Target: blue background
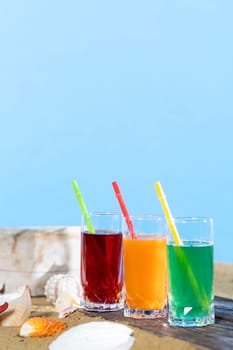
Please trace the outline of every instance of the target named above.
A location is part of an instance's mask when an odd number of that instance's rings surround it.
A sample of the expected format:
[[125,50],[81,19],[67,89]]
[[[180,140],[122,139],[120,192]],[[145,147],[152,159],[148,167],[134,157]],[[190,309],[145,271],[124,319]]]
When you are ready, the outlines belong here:
[[205,0],[107,1],[44,0],[0,1],[0,115],[1,119],[0,156],[0,226],[12,226],[75,225],[80,224],[80,211],[71,186],[71,179],[77,179],[89,210],[118,211],[119,207],[112,189],[111,181],[118,180],[130,213],[163,213],[154,188],[154,182],[160,180],[174,216],[213,216],[215,223],[215,261],[233,262],[233,234],[232,229],[233,193],[232,182],[233,168],[233,106],[232,102],[233,80],[233,5],[232,1]]

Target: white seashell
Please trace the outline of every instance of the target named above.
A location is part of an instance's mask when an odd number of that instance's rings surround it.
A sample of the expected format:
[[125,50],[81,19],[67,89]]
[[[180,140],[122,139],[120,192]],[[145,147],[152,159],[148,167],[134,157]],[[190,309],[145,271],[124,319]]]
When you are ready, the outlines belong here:
[[[55,310],[60,314],[59,317],[62,318],[73,312],[80,307],[80,286],[75,277],[67,274],[58,274],[50,277],[45,286],[45,294],[50,302],[55,305]],[[67,310],[64,314],[64,310]]]
[[77,350],[77,348],[81,350],[127,350],[131,348],[134,342],[135,338],[132,336],[133,332],[130,328],[124,325],[118,323],[106,321],[107,322],[91,322],[80,325],[69,329],[55,339],[49,346],[49,350]]
[[25,286],[20,288],[15,292],[0,295],[0,305],[7,303],[8,307],[0,315],[0,326],[12,326],[16,327],[21,326],[26,319],[30,316],[32,305],[30,291],[29,287]]

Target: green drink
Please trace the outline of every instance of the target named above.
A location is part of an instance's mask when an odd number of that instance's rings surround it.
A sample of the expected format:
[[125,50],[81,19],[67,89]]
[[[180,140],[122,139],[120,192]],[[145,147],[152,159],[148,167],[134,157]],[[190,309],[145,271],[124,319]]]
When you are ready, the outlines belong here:
[[[189,321],[191,324],[193,319],[200,319],[208,317],[213,312],[213,245],[203,242],[183,242],[183,246],[177,246],[173,244],[168,244],[169,277],[170,293],[170,302],[169,307],[173,318],[186,320],[188,324]],[[187,262],[189,267],[187,270]],[[190,277],[190,271],[192,272]]]
[[[194,226],[194,219],[187,219],[182,221],[183,227],[177,218],[176,223],[182,238],[182,245],[176,245],[172,239],[167,243],[168,259],[169,291],[169,311],[168,320],[170,325],[186,327],[193,326],[202,326],[214,323],[213,283],[213,240],[209,237],[207,233],[203,234],[203,226],[208,232],[208,220],[206,219],[206,226],[202,225],[200,218],[198,223],[196,218]],[[198,229],[196,232],[191,229]]]

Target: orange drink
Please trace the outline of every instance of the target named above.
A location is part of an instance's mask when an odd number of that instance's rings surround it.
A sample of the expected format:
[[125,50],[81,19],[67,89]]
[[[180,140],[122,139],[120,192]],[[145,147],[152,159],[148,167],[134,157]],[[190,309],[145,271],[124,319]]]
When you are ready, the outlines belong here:
[[160,236],[150,236],[152,237],[144,236],[139,234],[136,240],[125,238],[123,242],[124,250],[125,275],[126,297],[127,305],[131,308],[136,308],[144,310],[162,310],[166,304],[167,292],[167,280],[166,276],[167,272],[166,255],[166,239]]
[[123,232],[124,236],[123,242],[125,299],[124,315],[128,317],[141,318],[152,318],[161,317],[166,315],[167,294],[167,255],[166,238],[163,233],[163,218],[153,215],[146,215],[144,216],[131,216],[132,221],[136,232],[136,239],[132,239],[125,228]]

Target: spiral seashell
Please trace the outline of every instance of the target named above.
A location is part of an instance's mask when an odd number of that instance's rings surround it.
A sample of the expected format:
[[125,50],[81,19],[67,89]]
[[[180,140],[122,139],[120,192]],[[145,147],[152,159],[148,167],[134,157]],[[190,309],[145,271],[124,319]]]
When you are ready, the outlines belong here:
[[24,322],[20,329],[19,333],[21,337],[25,337],[29,336],[34,337],[41,337],[50,336],[54,334],[59,333],[65,330],[67,327],[65,323],[52,317],[33,317]]
[[61,294],[65,294],[70,293],[70,294],[78,296],[80,294],[80,290],[79,285],[77,281],[74,276],[67,274],[56,274],[52,276],[51,276],[46,283],[45,288],[45,294],[47,298],[48,301],[55,305],[56,301],[59,297]]
[[59,313],[59,318],[63,318],[75,311],[80,307],[80,287],[75,277],[67,274],[58,274],[50,277],[45,286],[45,294],[48,300],[55,306],[55,310]]

